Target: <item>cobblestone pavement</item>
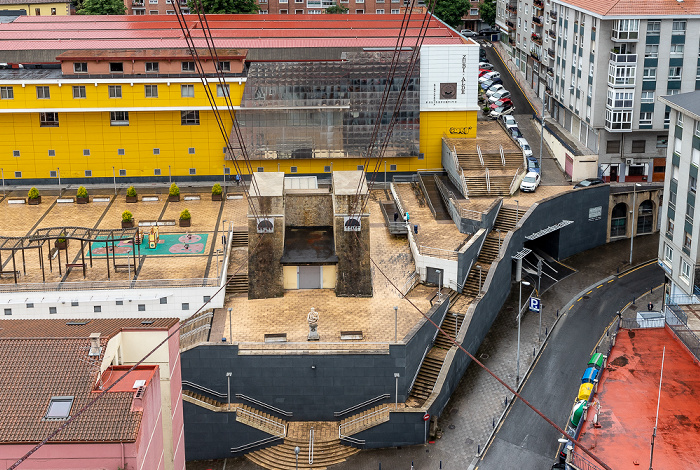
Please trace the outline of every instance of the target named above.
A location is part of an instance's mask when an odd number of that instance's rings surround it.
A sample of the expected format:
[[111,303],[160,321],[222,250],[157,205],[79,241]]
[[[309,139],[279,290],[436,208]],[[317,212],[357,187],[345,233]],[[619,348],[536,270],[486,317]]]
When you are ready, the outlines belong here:
[[[441,463],[443,469],[467,469],[480,447],[483,447],[504,409],[508,391],[477,365],[471,363],[438,422],[438,428],[444,433],[435,443],[401,448],[366,450],[352,457],[346,462],[333,467],[332,470],[378,470],[380,462],[385,469],[414,469],[439,470]],[[549,331],[556,318],[556,312],[585,288],[628,267],[629,241],[624,240],[605,245],[576,255],[563,262],[578,271],[555,285],[541,296],[544,309],[542,319],[542,335]],[[515,358],[517,346],[517,323],[515,315],[518,302],[518,291],[514,288],[477,353],[482,362],[511,386],[515,384]],[[525,375],[533,359],[533,348],[538,348],[539,316],[526,313],[521,324],[521,375]],[[633,265],[639,264],[656,257],[658,244],[658,235],[636,237]],[[224,461],[188,462],[187,470],[224,469]],[[225,469],[252,470],[260,468],[242,458],[226,460]],[[650,299],[658,307],[660,300],[660,290],[637,301],[637,306],[646,304]],[[637,311],[631,304],[624,313],[625,317],[634,315]],[[606,343],[601,343],[600,350],[607,350]]]

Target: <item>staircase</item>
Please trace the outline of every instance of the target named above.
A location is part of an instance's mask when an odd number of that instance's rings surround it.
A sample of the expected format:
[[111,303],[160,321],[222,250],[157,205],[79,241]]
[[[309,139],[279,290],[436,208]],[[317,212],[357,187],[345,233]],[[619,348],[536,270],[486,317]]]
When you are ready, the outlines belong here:
[[248,274],[236,274],[234,275],[229,275],[228,278],[229,282],[226,286],[226,294],[247,294],[249,286]]
[[248,247],[248,231],[233,231],[231,236],[232,248],[244,247]]
[[451,218],[445,206],[442,198],[436,184],[433,174],[426,175],[425,179],[419,173],[419,177],[426,191],[425,197],[430,201],[435,212],[434,216],[436,220],[449,220]]
[[[449,309],[441,326],[441,329],[453,338],[456,338],[457,333],[461,327],[465,315],[452,313]],[[449,350],[453,345],[453,343],[441,333],[438,333],[433,347]]]
[[390,405],[382,404],[342,420],[340,424],[341,428],[341,434],[344,436],[350,436],[383,423],[389,421],[390,417]]
[[286,436],[286,432],[287,422],[281,419],[246,405],[236,405],[236,421],[247,425],[272,435],[282,437]]
[[428,398],[432,392],[447,354],[447,350],[439,347],[433,347],[427,354],[418,373],[412,389],[406,402],[406,406],[420,408]]
[[504,204],[500,209],[494,224],[494,229],[498,229],[503,232],[512,231],[527,210],[527,208],[506,207]]
[[[183,396],[183,400],[203,407],[212,411],[226,411],[226,404],[217,401],[206,396],[190,390],[183,389],[182,392]],[[233,410],[233,404],[232,407]]]

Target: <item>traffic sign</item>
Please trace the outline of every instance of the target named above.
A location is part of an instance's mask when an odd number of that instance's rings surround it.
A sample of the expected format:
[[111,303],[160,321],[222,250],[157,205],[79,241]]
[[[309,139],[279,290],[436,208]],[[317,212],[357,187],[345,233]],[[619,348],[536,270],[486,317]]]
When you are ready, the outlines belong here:
[[538,298],[533,298],[535,297],[531,298],[530,297],[529,310],[535,312],[540,312],[541,306],[541,300]]
[[424,413],[423,419],[424,421],[428,421],[430,418],[430,416],[427,412],[425,415]]

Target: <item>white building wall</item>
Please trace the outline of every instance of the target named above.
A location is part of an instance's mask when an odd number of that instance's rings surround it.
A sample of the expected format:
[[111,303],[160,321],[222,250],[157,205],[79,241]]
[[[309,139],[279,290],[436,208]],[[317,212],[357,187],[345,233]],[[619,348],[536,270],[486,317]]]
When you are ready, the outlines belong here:
[[[478,101],[478,78],[479,44],[470,39],[466,44],[436,45],[422,45],[420,56],[420,79],[421,95],[420,111],[436,111],[479,110]],[[445,87],[447,85],[455,87],[455,99],[441,97],[441,86]]]

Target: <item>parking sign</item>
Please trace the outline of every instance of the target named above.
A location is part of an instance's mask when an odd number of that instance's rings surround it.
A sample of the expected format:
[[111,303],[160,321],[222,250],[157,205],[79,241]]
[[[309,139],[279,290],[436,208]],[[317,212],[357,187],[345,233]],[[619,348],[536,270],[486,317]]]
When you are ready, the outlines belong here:
[[537,313],[540,311],[541,307],[541,300],[538,298],[530,298],[529,310]]

